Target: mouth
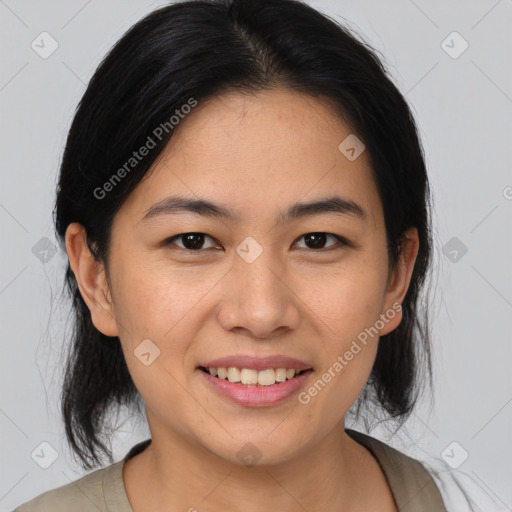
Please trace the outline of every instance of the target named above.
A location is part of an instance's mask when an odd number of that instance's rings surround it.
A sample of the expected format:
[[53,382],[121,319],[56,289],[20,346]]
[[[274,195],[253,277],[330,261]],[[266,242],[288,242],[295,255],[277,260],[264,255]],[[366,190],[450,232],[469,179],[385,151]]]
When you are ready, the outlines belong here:
[[288,368],[269,368],[260,370],[252,368],[222,367],[208,367],[200,366],[199,369],[210,376],[222,381],[225,381],[243,386],[258,387],[264,388],[271,386],[279,385],[297,378],[311,372],[311,368],[304,369]]

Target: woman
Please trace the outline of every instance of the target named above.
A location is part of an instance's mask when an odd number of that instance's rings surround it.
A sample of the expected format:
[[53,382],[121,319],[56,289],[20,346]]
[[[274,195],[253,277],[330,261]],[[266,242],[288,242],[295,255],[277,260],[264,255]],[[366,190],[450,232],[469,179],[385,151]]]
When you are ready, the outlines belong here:
[[383,415],[401,424],[412,411],[422,384],[428,383],[430,372],[428,315],[418,303],[431,264],[431,238],[429,186],[421,146],[410,110],[374,52],[344,29],[306,5],[292,0],[184,1],[152,12],[122,37],[96,71],[76,112],[62,162],[55,213],[56,230],[68,254],[67,284],[75,302],[76,326],[63,388],[62,407],[68,441],[86,470],[101,465],[101,453],[112,456],[104,441],[108,413],[116,404],[144,408],[152,438],[133,447],[123,460],[34,499],[15,510],[117,511],[317,510],[374,511],[448,510],[441,483],[425,466],[375,439],[344,427],[347,413]]

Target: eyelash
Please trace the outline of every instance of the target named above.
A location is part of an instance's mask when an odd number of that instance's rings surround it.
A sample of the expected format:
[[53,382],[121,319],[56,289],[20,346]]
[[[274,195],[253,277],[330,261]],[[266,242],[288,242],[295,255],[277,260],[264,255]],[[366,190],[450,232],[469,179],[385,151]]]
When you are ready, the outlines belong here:
[[[331,233],[323,232],[310,232],[300,236],[297,240],[301,239],[308,235],[314,234],[315,235],[325,235],[330,236],[334,238],[343,246],[353,247],[353,244],[348,240],[343,237]],[[179,234],[164,240],[163,245],[166,246],[173,245],[174,240],[178,239],[187,235],[202,235],[215,241],[215,239],[209,235],[199,232],[189,232],[185,233]],[[305,247],[299,249],[308,249],[315,252],[323,252],[339,248],[340,247],[333,246],[329,246],[325,248],[319,249],[312,249]],[[204,252],[205,249],[201,249],[195,250],[177,246],[178,250],[179,250],[191,253],[197,253]],[[206,249],[210,249],[214,247],[210,247]]]

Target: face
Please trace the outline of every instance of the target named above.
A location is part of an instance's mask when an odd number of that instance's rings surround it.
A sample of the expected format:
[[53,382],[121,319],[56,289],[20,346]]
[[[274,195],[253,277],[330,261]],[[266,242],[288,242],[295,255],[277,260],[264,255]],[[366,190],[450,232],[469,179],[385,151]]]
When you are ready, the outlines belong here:
[[[100,279],[87,281],[86,263],[80,266],[69,231],[67,243],[71,262],[96,327],[109,336],[119,336],[132,379],[144,399],[153,440],[168,435],[186,440],[222,458],[240,464],[248,441],[271,463],[285,461],[314,447],[339,426],[369,378],[380,336],[393,330],[401,320],[399,306],[407,290],[417,249],[414,229],[397,270],[389,273],[383,210],[365,152],[351,160],[338,147],[352,132],[324,102],[283,89],[250,95],[230,93],[198,105],[180,124],[168,148],[118,212],[113,222],[107,294]],[[221,380],[225,367],[231,380],[259,381],[258,386]],[[292,369],[303,371],[292,378]]]

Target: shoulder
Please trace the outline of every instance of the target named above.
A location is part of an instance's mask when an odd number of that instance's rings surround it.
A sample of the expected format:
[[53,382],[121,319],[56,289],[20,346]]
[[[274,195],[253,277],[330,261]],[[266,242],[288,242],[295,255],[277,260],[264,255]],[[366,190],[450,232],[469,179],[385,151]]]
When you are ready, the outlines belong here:
[[55,489],[46,492],[23,504],[16,508],[13,512],[89,512],[108,511],[107,505],[105,500],[104,485],[104,480],[115,478],[122,474],[122,469],[123,461],[121,461],[101,469],[94,471],[75,481]]
[[443,498],[437,485],[429,471],[423,466],[421,462],[407,455],[379,440],[357,431],[346,429],[347,433],[357,442],[367,448],[375,457],[387,479],[396,502],[400,510],[420,510],[445,511]]
[[[404,509],[433,510],[444,510],[450,512],[505,512],[510,510],[503,502],[486,491],[483,485],[470,475],[461,471],[450,468],[442,459],[436,458],[421,461],[413,458],[377,439],[356,431],[346,429],[347,433],[355,440],[370,450],[381,466],[389,482],[396,500]],[[423,506],[423,503],[436,503],[436,508]]]
[[445,502],[448,511],[473,512],[506,512],[511,510],[494,492],[489,492],[487,484],[477,477],[463,471],[450,468],[440,459],[435,458],[428,461],[424,461],[423,464],[429,471],[436,482]]

